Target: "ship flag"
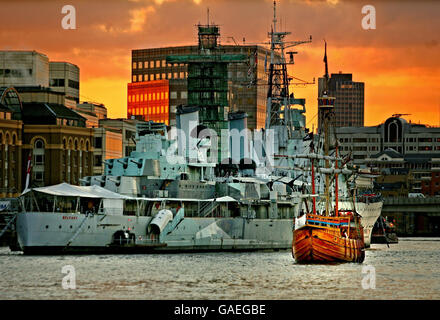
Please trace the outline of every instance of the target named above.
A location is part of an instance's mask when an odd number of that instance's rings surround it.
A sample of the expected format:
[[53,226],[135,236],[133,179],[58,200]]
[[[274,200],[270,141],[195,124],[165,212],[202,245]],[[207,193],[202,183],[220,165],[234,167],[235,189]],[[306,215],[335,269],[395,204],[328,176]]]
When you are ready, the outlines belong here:
[[24,190],[27,190],[29,186],[30,179],[31,167],[32,167],[31,160],[31,150],[29,153],[27,166],[26,177],[25,187]]

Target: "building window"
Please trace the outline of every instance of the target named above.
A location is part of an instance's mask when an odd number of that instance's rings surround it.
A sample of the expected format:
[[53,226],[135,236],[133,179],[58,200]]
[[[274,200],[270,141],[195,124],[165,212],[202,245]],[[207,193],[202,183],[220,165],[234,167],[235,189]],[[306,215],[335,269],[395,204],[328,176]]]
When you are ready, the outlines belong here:
[[95,148],[100,149],[102,148],[102,137],[95,137]]
[[68,82],[68,86],[71,88],[79,90],[79,82],[74,80],[69,79]]
[[137,67],[136,61],[135,63],[134,61],[132,65],[133,69],[136,69]]
[[44,173],[39,171],[35,172],[34,173],[34,180],[39,182],[43,182],[44,180]]
[[44,163],[44,154],[39,154],[35,155],[35,165],[43,165]]
[[44,178],[44,166],[45,146],[44,141],[41,139],[37,139],[34,144],[33,154],[34,160],[34,165],[35,163],[33,170],[34,174],[34,178],[36,182],[43,182]]
[[94,160],[94,166],[101,166],[102,164],[102,156],[100,155],[95,155]]
[[65,79],[50,79],[50,86],[55,87],[64,87],[65,85]]
[[39,140],[36,140],[35,144],[35,148],[38,149],[43,149],[44,147],[44,142],[42,140],[38,139]]
[[137,76],[135,75],[133,75],[132,81],[135,82],[137,81]]
[[177,99],[177,92],[176,91],[172,91],[171,93],[170,91],[170,98],[173,99]]

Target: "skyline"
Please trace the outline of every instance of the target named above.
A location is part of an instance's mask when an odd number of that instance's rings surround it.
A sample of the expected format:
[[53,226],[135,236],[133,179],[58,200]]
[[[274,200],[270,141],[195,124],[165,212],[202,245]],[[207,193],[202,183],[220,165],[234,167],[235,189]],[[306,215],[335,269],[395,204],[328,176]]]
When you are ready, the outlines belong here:
[[[289,74],[307,81],[316,80],[314,85],[293,88],[296,98],[306,98],[307,126],[316,128],[317,96],[317,79],[324,74],[324,37],[328,45],[329,73],[353,73],[353,81],[365,82],[365,126],[377,125],[395,113],[412,114],[405,119],[429,125],[440,126],[440,63],[438,59],[440,51],[438,30],[440,25],[436,15],[440,10],[440,4],[433,1],[375,1],[299,0],[295,1],[277,1],[278,24],[282,30],[292,32],[287,40],[305,40],[312,36],[314,42],[294,48],[300,53],[296,56],[296,64],[289,70]],[[1,50],[34,50],[47,55],[50,61],[68,61],[80,67],[81,94],[80,99],[84,101],[96,101],[106,105],[110,117],[126,117],[127,103],[127,85],[131,80],[131,50],[135,49],[187,45],[197,45],[196,23],[205,23],[209,7],[211,23],[220,24],[221,44],[234,44],[230,37],[241,43],[244,36],[247,45],[266,42],[273,17],[272,0],[241,1],[181,0],[169,0],[95,1],[91,3],[81,0],[72,3],[76,10],[76,30],[66,30],[61,27],[63,1],[48,0],[37,3],[26,1],[9,2],[1,1],[5,12],[15,13],[2,17],[0,25]],[[363,30],[360,24],[364,15],[361,11],[367,3],[376,7],[377,25],[375,30]]]

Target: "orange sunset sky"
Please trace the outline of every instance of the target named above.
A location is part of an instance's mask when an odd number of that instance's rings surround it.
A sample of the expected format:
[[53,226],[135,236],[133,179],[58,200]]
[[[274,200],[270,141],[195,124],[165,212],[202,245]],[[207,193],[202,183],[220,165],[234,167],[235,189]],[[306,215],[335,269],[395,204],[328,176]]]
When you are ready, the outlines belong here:
[[[81,100],[101,102],[107,106],[110,117],[126,117],[127,84],[130,80],[131,49],[197,44],[195,24],[206,22],[206,13],[209,6],[211,21],[221,26],[221,44],[233,44],[229,37],[233,37],[239,43],[245,38],[247,43],[260,43],[266,41],[272,18],[272,0],[131,0],[61,1],[57,0],[29,1],[1,1],[0,34],[0,50],[34,50],[46,54],[51,61],[67,61],[80,66]],[[289,40],[306,40],[311,34],[314,42],[297,47],[298,53],[294,67],[290,69],[289,74],[308,81],[321,76],[324,72],[323,59],[324,37],[328,44],[329,71],[334,74],[340,71],[353,74],[353,80],[365,82],[365,125],[377,125],[395,113],[412,114],[404,117],[413,121],[436,126],[440,125],[440,2],[433,1],[382,0],[278,0],[278,19],[283,30],[292,32]],[[316,118],[312,120],[317,111],[317,85],[293,88],[297,98],[307,98],[307,116],[308,126],[316,125]],[[66,3],[76,7],[76,30],[64,30],[61,26],[62,15],[61,10]],[[376,10],[376,30],[364,30],[360,24],[364,15],[361,11],[364,5],[373,5]]]

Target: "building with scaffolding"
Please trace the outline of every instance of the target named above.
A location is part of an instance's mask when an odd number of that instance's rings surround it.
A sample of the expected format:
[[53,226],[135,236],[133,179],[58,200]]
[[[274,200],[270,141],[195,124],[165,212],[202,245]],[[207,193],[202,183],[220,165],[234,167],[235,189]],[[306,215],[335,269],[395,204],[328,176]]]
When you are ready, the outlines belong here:
[[[199,46],[178,46],[170,47],[132,50],[132,82],[128,84],[127,111],[128,119],[133,115],[139,116],[145,120],[159,120],[165,124],[165,119],[157,119],[158,113],[154,113],[154,109],[157,105],[157,100],[153,100],[153,95],[149,95],[157,85],[155,81],[162,81],[164,86],[168,86],[168,95],[163,104],[164,109],[168,109],[168,124],[175,125],[177,108],[180,105],[186,105],[190,102],[188,98],[188,64],[182,61],[176,62],[167,62],[166,57],[171,55],[176,56],[198,55]],[[260,45],[222,45],[218,42],[216,52],[228,55],[245,55],[246,59],[239,63],[228,64],[225,75],[227,76],[226,99],[230,111],[241,111],[248,114],[248,128],[253,129],[264,128],[266,116],[267,82],[266,62],[270,59],[270,50]]]

